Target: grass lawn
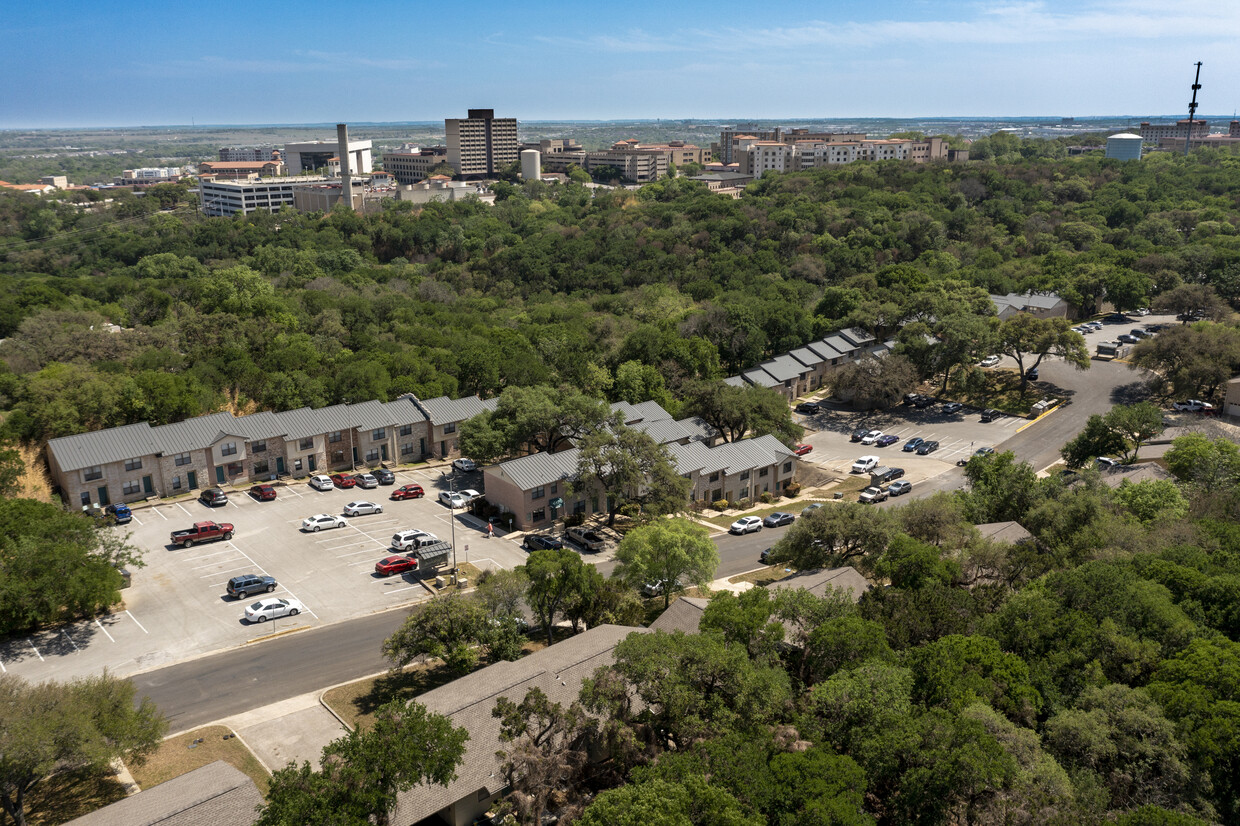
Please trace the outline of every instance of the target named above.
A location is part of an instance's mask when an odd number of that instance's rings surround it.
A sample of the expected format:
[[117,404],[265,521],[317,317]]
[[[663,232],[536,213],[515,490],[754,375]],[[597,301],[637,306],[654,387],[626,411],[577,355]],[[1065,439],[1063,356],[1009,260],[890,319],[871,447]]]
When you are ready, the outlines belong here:
[[795,572],[796,571],[787,569],[785,565],[774,565],[763,569],[732,577],[727,581],[734,584],[745,582],[749,582],[759,587],[765,587]]
[[[222,760],[248,775],[265,797],[267,792],[270,776],[246,746],[236,738],[224,739],[225,735],[233,734],[230,728],[223,726],[207,726],[166,740],[149,760],[141,766],[130,766],[130,771],[138,785],[144,790],[218,760]],[[190,745],[200,737],[203,741],[191,749]]]
[[949,398],[982,408],[994,408],[1015,416],[1027,417],[1033,404],[1041,400],[1045,394],[1038,387],[1038,382],[1033,381],[1026,383],[1024,395],[1020,391],[1020,375],[1016,370],[1008,368],[982,370],[985,382],[983,387],[971,389],[954,380],[950,383]]
[[[85,771],[61,773],[46,779],[37,786],[26,796],[24,809],[27,823],[31,826],[55,826],[77,818],[122,799],[126,796],[124,785],[113,776],[99,777]],[[7,816],[3,822],[9,823]]]
[[[819,500],[810,498],[796,501],[785,500],[780,504],[764,505],[754,509],[747,510],[737,515],[728,516],[722,515],[707,516],[703,514],[700,518],[725,530],[742,515],[763,517],[778,511],[786,511],[798,514],[813,501],[826,501],[826,499]],[[832,492],[837,489],[833,487]]]

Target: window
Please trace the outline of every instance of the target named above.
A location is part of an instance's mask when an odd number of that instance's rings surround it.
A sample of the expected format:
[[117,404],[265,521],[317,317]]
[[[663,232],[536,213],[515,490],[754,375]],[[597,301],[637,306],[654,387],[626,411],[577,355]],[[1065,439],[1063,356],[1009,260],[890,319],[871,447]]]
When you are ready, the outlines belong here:
[[299,458],[294,460],[294,471],[301,471],[303,467],[303,460]]
[[341,464],[344,460],[344,454],[343,450],[335,450],[332,455],[332,464]]
[[710,474],[708,482],[712,483],[716,483],[719,479],[719,472],[715,472]]
[[91,504],[91,495],[88,491],[83,491],[80,495],[81,505],[87,506]]
[[101,479],[103,475],[101,466],[94,466],[84,470],[84,480],[88,482]]
[[739,475],[739,480],[744,481],[748,480],[750,477],[750,470],[744,470]]
[[313,449],[314,445],[313,437],[308,437],[306,438],[302,438],[299,442],[299,450],[309,450]]
[[745,487],[740,490],[739,498],[742,499],[748,498],[749,494],[749,487]]
[[342,431],[334,431],[329,434],[329,442],[334,443],[342,441]]
[[191,464],[191,457],[189,453],[176,454],[175,461],[175,466],[181,466]]
[[531,522],[540,522],[546,519],[546,508],[540,508],[532,513],[531,518]]
[[413,454],[414,450],[413,443],[409,442],[410,443],[402,443],[400,447],[400,451],[402,455],[408,455]]
[[386,438],[386,428],[379,428],[372,431],[372,441],[380,441]]
[[236,476],[242,474],[243,470],[243,465],[239,462],[230,462],[225,469],[228,476]]
[[402,425],[399,430],[399,436],[407,436],[411,435],[412,431],[412,425]]
[[237,446],[235,442],[229,442],[223,444],[220,451],[222,456],[236,455],[237,451]]
[[141,458],[125,460],[124,467],[126,471],[130,471],[137,470],[142,468],[142,462]]
[[531,495],[532,499],[539,499],[544,497],[545,493],[545,489],[542,485],[533,490]]
[[255,462],[253,466],[253,475],[265,475],[269,473],[269,463],[266,459],[259,462]]
[[265,440],[253,442],[251,448],[251,452],[258,453],[266,452],[267,446]]
[[768,476],[769,472],[769,468],[761,468],[759,471],[759,477],[764,478]]
[[141,486],[139,481],[128,481],[123,483],[123,494],[127,496],[136,494],[140,492]]
[[792,471],[792,463],[793,462],[789,461],[784,463],[783,472],[787,473]]
[[365,457],[366,461],[369,462],[378,461],[379,457],[379,449],[371,449],[366,452]]
[[553,482],[551,486],[551,494],[556,495],[558,492],[558,483]]
[[443,430],[444,434],[450,434],[456,432],[456,422],[445,424]]

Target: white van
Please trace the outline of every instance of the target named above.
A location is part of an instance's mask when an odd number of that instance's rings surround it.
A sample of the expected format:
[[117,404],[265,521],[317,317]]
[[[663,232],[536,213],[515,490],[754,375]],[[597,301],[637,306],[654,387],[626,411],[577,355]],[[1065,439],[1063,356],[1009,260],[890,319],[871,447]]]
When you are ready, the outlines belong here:
[[441,541],[434,535],[417,529],[411,529],[396,533],[393,537],[391,548],[400,551],[409,551],[437,543]]

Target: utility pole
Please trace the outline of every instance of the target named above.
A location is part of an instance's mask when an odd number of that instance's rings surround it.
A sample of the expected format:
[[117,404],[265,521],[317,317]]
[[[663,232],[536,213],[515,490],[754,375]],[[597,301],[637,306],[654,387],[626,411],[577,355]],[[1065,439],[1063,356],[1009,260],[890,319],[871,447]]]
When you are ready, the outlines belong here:
[[1191,88],[1192,90],[1192,99],[1189,105],[1189,116],[1184,151],[1185,157],[1189,154],[1194,116],[1198,106],[1197,101],[1197,93],[1201,88],[1199,81],[1202,62],[1199,61],[1195,64],[1196,68],[1196,73],[1194,83]]

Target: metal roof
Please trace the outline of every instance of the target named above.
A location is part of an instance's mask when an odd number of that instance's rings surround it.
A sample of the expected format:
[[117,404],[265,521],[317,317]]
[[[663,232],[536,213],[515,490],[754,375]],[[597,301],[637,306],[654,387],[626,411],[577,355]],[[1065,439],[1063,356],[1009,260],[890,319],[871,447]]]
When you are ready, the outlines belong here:
[[639,420],[643,417],[636,410],[634,406],[624,401],[619,401],[611,404],[610,407],[614,413],[620,413],[625,424],[628,424]]
[[498,398],[483,400],[476,395],[453,400],[445,396],[424,400],[416,400],[417,404],[426,414],[432,425],[440,425],[453,422],[461,422],[485,411],[494,410],[498,402]]
[[785,353],[760,364],[759,367],[781,382],[797,380],[806,370],[805,366]]
[[48,441],[48,449],[62,471],[72,471],[155,454],[160,450],[147,423],[143,422],[104,430],[55,438]]
[[807,348],[821,356],[825,360],[833,360],[846,354],[841,351],[827,340],[824,339],[808,343]]
[[647,400],[631,406],[632,410],[640,417],[642,421],[649,422],[671,420],[672,416],[659,404],[655,401],[651,400]]
[[735,387],[744,387],[748,383],[742,378],[744,377],[738,375],[725,378],[723,382],[727,385]]
[[816,367],[829,359],[817,353],[808,346],[792,350],[788,355],[807,367],[812,368]]
[[509,480],[522,490],[528,490],[576,476],[580,450],[573,448],[556,453],[539,453],[517,458],[486,468],[485,472],[489,475],[493,473]]
[[426,422],[426,417],[411,396],[403,396],[394,401],[382,404],[393,425],[401,425]]
[[384,403],[374,400],[348,406],[348,415],[353,427],[363,430],[372,430],[389,427],[397,423],[392,418]]
[[862,346],[868,343],[875,341],[875,337],[856,328],[845,328],[839,331],[840,336],[857,346]]
[[708,440],[715,437],[717,433],[716,429],[700,417],[690,417],[676,421],[683,429],[690,434],[690,438],[694,440]]
[[169,456],[207,447],[214,443],[222,433],[236,432],[235,419],[231,412],[225,411],[152,428],[152,435],[159,447],[158,451]]
[[692,438],[694,434],[683,427],[678,423],[670,419],[655,421],[643,421],[632,424],[631,428],[645,433],[660,444],[666,444]]
[[742,373],[743,379],[751,384],[763,387],[772,388],[780,385],[781,383],[763,369],[756,368]]

